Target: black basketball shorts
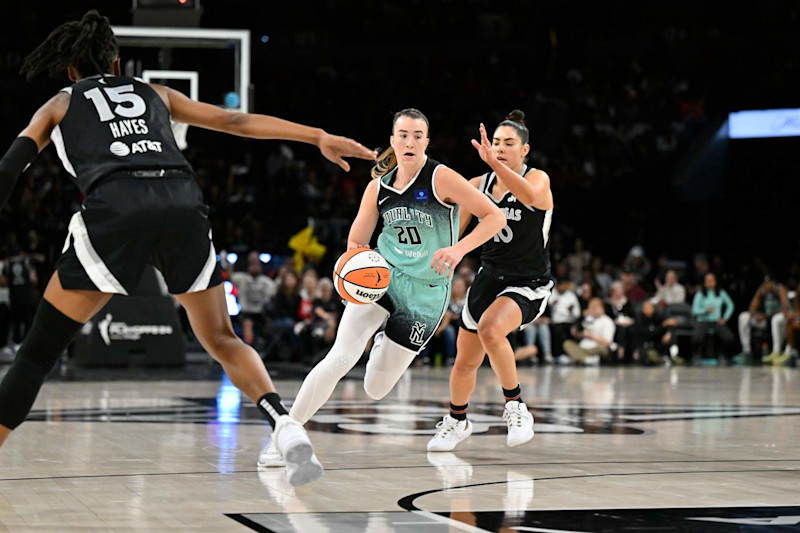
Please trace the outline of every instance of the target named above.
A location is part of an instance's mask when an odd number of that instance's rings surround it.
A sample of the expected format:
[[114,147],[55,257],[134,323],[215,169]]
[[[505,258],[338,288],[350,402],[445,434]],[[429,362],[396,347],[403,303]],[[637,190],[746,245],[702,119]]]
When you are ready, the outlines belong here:
[[152,265],[162,273],[170,294],[181,294],[201,291],[221,284],[223,279],[212,240],[207,206],[203,203],[202,192],[190,173],[172,172],[166,177],[136,177],[130,174],[110,176],[102,179],[87,195],[81,210],[72,216],[66,241],[56,267],[62,287],[71,290],[87,290],[126,295],[135,290],[148,264]]
[[541,316],[544,311],[554,285],[552,278],[548,275],[538,279],[510,278],[493,273],[491,267],[484,264],[479,270],[466,296],[466,302],[462,311],[462,328],[473,333],[477,333],[478,323],[482,315],[495,300],[502,296],[512,299],[520,308],[522,312],[521,330]]

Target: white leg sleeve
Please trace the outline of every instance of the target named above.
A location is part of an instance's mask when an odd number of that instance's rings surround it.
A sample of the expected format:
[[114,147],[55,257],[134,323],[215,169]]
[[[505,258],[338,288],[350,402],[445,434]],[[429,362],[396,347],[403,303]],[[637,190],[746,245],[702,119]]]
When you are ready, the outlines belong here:
[[364,381],[364,388],[368,396],[375,400],[381,399],[387,395],[413,361],[418,352],[404,347],[384,336],[380,345],[373,348],[368,361]]
[[744,352],[751,352],[751,314],[746,311],[739,314],[738,325],[741,345]]
[[315,414],[330,397],[336,385],[359,360],[369,339],[387,318],[388,311],[376,304],[360,305],[348,304],[342,316],[334,343],[327,355],[309,373],[303,382],[289,414],[296,420],[305,423]]
[[781,348],[783,347],[785,332],[785,317],[782,312],[778,312],[771,318],[771,325],[773,344],[773,353],[781,353]]

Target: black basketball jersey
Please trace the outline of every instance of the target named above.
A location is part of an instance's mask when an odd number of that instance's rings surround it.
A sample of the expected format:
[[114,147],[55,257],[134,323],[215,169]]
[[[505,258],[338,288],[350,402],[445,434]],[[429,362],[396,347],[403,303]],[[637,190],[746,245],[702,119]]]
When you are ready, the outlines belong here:
[[177,146],[171,127],[169,111],[159,95],[146,82],[130,77],[109,75],[86,78],[62,90],[71,95],[68,109],[62,121],[54,129],[51,136],[64,167],[76,180],[79,188],[85,194],[97,180],[112,173],[123,171],[150,170],[155,171],[172,169],[192,172],[191,167]]
[[[550,274],[549,235],[552,218],[552,210],[540,210],[522,203],[508,190],[498,199],[492,195],[492,188],[498,179],[493,171],[482,176],[478,189],[491,199],[506,216],[507,225],[482,246],[481,262],[491,266],[494,273],[510,277],[536,279]],[[524,165],[522,171],[523,177],[530,169]]]

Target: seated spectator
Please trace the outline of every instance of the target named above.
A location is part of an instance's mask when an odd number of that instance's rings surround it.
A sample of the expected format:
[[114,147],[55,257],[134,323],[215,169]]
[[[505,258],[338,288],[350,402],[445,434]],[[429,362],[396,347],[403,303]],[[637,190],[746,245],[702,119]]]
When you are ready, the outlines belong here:
[[[589,283],[583,283],[580,287],[578,292],[578,296],[581,308],[581,315],[588,307],[589,301],[594,297],[602,293],[602,289],[596,289],[594,285]],[[609,288],[610,290],[610,283]]]
[[430,354],[431,350],[441,349],[447,365],[450,366],[455,361],[456,353],[456,341],[459,328],[461,324],[461,314],[466,301],[467,281],[456,273],[453,278],[451,290],[451,299],[447,310],[444,317],[431,342],[426,347],[421,354],[422,361],[426,364],[430,364]]
[[523,345],[517,348],[514,353],[516,361],[521,361],[528,360],[534,364],[538,363],[538,356],[539,351],[536,343],[538,338],[540,345],[541,343],[544,361],[548,364],[552,364],[554,360],[552,353],[552,342],[550,328],[550,321],[549,312],[546,310],[544,314],[538,318],[531,324],[521,331],[521,335],[523,340]]
[[677,272],[673,269],[666,271],[665,281],[662,285],[660,279],[656,278],[655,283],[657,291],[651,301],[655,304],[663,307],[670,304],[683,303],[686,301],[686,290],[684,286],[678,282]]
[[606,313],[614,322],[616,326],[615,333],[615,343],[619,348],[617,353],[618,359],[623,359],[630,351],[629,341],[630,337],[629,331],[634,322],[634,308],[625,293],[624,287],[622,281],[615,281],[612,285],[608,296],[605,302],[605,307]]
[[671,340],[671,333],[666,329],[674,320],[664,320],[652,302],[647,301],[642,304],[641,315],[634,324],[632,332],[633,361],[652,364],[658,364],[667,353],[666,348]]
[[310,348],[307,360],[313,364],[319,355],[324,355],[333,343],[336,333],[339,320],[343,311],[343,306],[340,299],[335,293],[332,280],[328,278],[321,278],[318,283],[319,296],[312,303],[312,320],[308,330],[310,338]]
[[260,260],[258,252],[253,251],[248,256],[247,272],[233,272],[230,279],[236,288],[241,309],[240,319],[242,323],[242,334],[245,342],[252,346],[256,343],[257,335],[263,331],[266,316],[265,309],[277,292],[277,283],[263,273],[263,265]]
[[650,261],[645,256],[643,248],[639,245],[635,245],[630,250],[623,264],[623,271],[633,273],[638,280],[641,281],[647,279],[651,271],[652,266]]
[[687,288],[690,296],[704,289],[704,282],[706,274],[711,272],[708,260],[705,254],[699,253],[694,256],[693,262],[694,268],[687,282]]
[[[779,325],[783,320],[784,312],[788,313],[788,302],[786,288],[781,284],[776,283],[770,276],[765,276],[763,282],[756,291],[747,310],[739,314],[738,327],[742,352],[736,356],[746,363],[751,363],[753,356],[752,338],[754,333],[764,341],[768,335],[768,327],[772,321]],[[763,362],[770,363],[781,354],[781,346],[774,346],[782,339],[773,337],[773,350],[768,356],[763,357]]]
[[550,314],[550,323],[549,327],[552,339],[552,345],[559,349],[559,353],[564,341],[570,337],[570,331],[572,326],[576,324],[581,316],[581,310],[580,303],[576,295],[570,288],[571,284],[567,278],[558,278],[557,284],[548,301],[548,306]]
[[800,284],[797,289],[794,293],[791,304],[786,312],[784,320],[785,324],[784,335],[786,343],[785,351],[771,362],[778,367],[784,364],[791,358],[798,356],[798,344],[800,341]]
[[[595,256],[592,259],[590,268],[594,278],[594,282],[600,289],[597,294],[604,294],[608,292],[613,281],[613,277],[607,270],[607,265],[604,265],[602,258]],[[612,265],[608,265],[609,268]]]
[[582,324],[582,329],[573,328],[572,335],[580,341],[578,343],[571,339],[564,341],[563,348],[568,355],[560,360],[566,362],[575,362],[590,365],[598,365],[601,357],[607,358],[611,352],[616,327],[613,320],[605,313],[603,301],[599,298],[595,298],[590,301],[588,310]]
[[647,299],[647,293],[641,285],[641,278],[635,273],[631,271],[623,271],[621,275],[621,281],[625,295],[629,301],[636,303],[641,302]]
[[278,348],[282,358],[289,359],[298,348],[298,340],[294,332],[295,325],[298,321],[298,313],[300,305],[300,299],[297,275],[293,269],[285,269],[281,276],[280,287],[274,299],[272,324],[274,331],[272,341]]
[[733,335],[727,324],[734,311],[733,301],[725,290],[717,287],[716,276],[710,272],[705,275],[704,282],[704,290],[695,293],[692,306],[692,313],[695,323],[695,327],[692,342],[693,350],[696,357],[700,358],[702,343],[708,334],[717,334],[722,344],[724,353],[726,349],[734,340]]

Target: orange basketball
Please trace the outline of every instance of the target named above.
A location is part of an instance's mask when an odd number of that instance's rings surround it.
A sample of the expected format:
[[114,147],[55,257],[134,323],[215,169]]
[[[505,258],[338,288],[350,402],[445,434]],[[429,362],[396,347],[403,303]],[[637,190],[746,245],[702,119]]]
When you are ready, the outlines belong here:
[[335,264],[333,276],[334,285],[339,295],[347,301],[356,304],[366,304],[374,302],[381,298],[388,289],[390,281],[390,274],[389,265],[379,253],[368,248],[354,248],[342,254]]

